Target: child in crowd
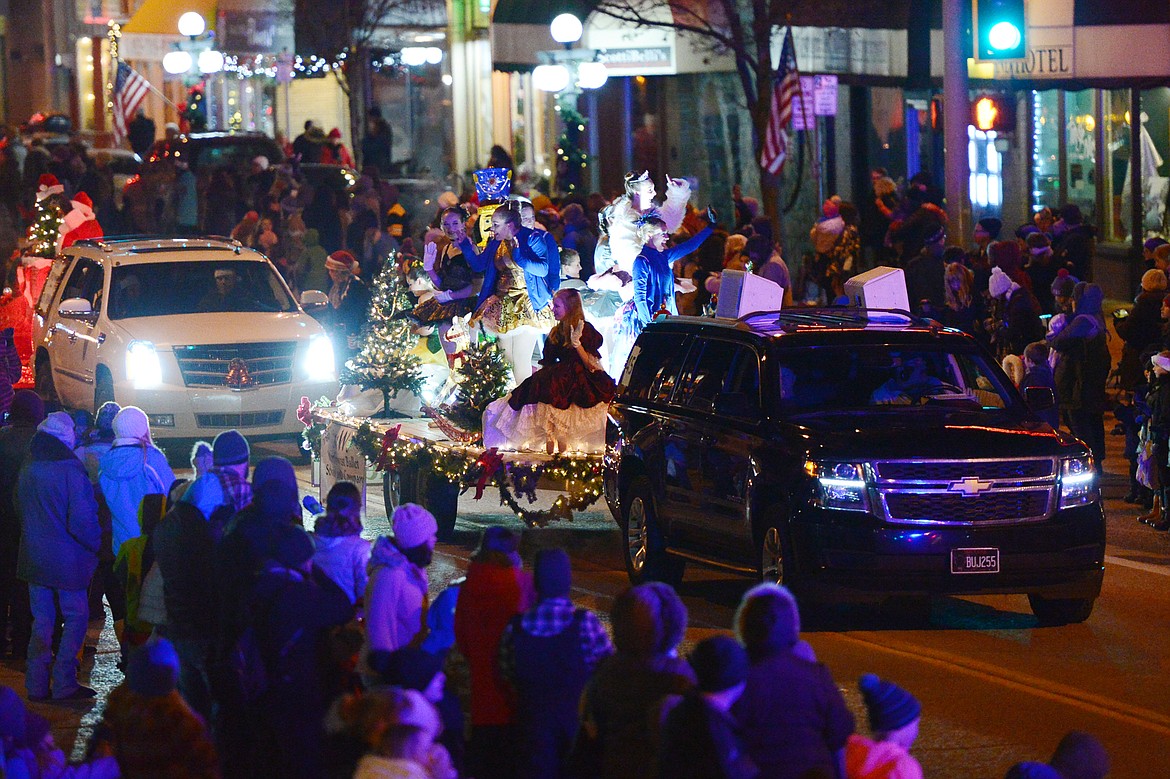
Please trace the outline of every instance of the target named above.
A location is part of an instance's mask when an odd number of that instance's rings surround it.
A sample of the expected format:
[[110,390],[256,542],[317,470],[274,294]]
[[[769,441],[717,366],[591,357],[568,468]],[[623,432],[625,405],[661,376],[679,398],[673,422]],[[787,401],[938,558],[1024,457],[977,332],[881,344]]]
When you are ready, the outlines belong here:
[[897,685],[871,674],[865,674],[858,680],[869,718],[873,739],[856,734],[850,736],[846,746],[845,762],[847,779],[922,779],[922,768],[909,751],[918,734],[921,711],[921,705],[915,697]]
[[[1023,354],[1024,375],[1020,384],[1021,390],[1031,387],[1039,387],[1051,389],[1054,400],[1056,396],[1056,385],[1052,369],[1049,362],[1050,348],[1043,342],[1035,342],[1026,347]],[[1059,408],[1054,404],[1051,408],[1036,413],[1054,429],[1059,427]]]
[[434,742],[441,728],[439,717],[433,705],[418,691],[389,687],[369,691],[361,697],[356,697],[342,711],[342,717],[357,731],[368,750],[358,763],[353,779],[381,779],[385,777],[397,777],[401,779],[452,779],[456,776],[446,750]]
[[315,550],[313,554],[313,563],[345,592],[351,604],[356,604],[363,598],[368,580],[367,567],[370,555],[370,542],[361,537],[362,525],[361,511],[363,502],[361,492],[353,482],[339,481],[332,486],[326,498],[326,512],[316,520],[313,532]]

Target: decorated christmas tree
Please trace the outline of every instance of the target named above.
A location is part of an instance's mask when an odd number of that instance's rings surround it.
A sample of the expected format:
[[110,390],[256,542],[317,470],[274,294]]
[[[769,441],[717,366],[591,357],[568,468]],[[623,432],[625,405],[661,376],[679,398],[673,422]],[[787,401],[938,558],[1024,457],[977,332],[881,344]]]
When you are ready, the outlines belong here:
[[51,258],[55,256],[57,243],[64,214],[60,202],[64,188],[52,174],[45,174],[40,177],[34,209],[34,217],[28,229],[29,246],[27,251],[29,255]]
[[511,366],[496,342],[485,338],[468,346],[464,352],[458,371],[457,386],[453,403],[445,411],[445,416],[460,427],[467,430],[482,430],[482,414],[490,403],[506,394],[511,375]]
[[340,378],[342,384],[358,385],[364,390],[381,389],[387,409],[391,398],[404,391],[417,394],[421,391],[423,380],[418,357],[409,353],[416,344],[418,336],[413,332],[413,324],[407,317],[415,302],[400,273],[397,253],[387,259],[371,290],[371,300],[365,331],[365,342],[360,352],[347,362]]

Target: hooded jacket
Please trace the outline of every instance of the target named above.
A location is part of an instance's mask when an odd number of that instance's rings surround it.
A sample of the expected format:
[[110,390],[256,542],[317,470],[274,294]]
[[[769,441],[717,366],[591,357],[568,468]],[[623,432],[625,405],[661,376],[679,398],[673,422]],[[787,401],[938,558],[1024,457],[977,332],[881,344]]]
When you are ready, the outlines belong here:
[[167,635],[173,639],[210,640],[214,637],[217,624],[216,590],[209,580],[213,570],[215,539],[212,527],[195,506],[180,501],[167,513],[154,531],[153,545],[155,557],[163,577],[165,602],[167,615]]
[[98,484],[111,514],[113,533],[112,549],[116,555],[124,542],[139,535],[141,531],[138,519],[138,511],[143,497],[148,494],[166,494],[175,477],[162,452],[150,444],[143,445],[133,444],[113,447],[100,458]]
[[20,472],[17,487],[17,498],[20,510],[22,534],[18,560],[18,577],[30,584],[65,590],[83,590],[88,587],[98,564],[101,535],[94,492],[83,464],[66,445],[51,435],[38,431],[30,441],[30,455]]
[[428,583],[426,571],[410,562],[397,548],[390,538],[383,536],[376,540],[371,551],[369,567],[369,581],[366,588],[365,603],[367,642],[369,651],[392,651],[418,642],[425,638]]
[[1108,349],[1105,326],[1102,314],[1103,291],[1096,284],[1080,282],[1074,292],[1076,314],[1061,331],[1052,338],[1051,345],[1060,355],[1055,371],[1055,379],[1061,408],[1070,411],[1083,411],[1089,413],[1103,413],[1108,407],[1106,385],[1111,367],[1111,357]]

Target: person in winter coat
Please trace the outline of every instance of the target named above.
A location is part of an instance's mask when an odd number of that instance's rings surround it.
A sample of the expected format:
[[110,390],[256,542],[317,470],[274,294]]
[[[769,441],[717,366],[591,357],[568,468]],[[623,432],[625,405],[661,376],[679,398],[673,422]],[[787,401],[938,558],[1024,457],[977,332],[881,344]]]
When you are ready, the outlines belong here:
[[185,779],[219,779],[221,774],[216,749],[204,720],[189,707],[176,689],[180,671],[180,656],[167,639],[156,639],[136,650],[127,663],[126,681],[111,691],[101,722],[95,728],[89,751],[95,755],[109,755],[116,759],[123,779],[156,779],[160,777],[181,777]]
[[846,747],[845,768],[846,779],[920,779],[923,775],[921,767],[909,751],[918,734],[921,706],[917,699],[901,688],[872,674],[864,674],[858,682],[866,707],[873,739],[856,734],[850,736]]
[[653,724],[665,696],[683,694],[695,684],[695,675],[688,663],[677,655],[677,647],[684,636],[687,622],[687,609],[678,596],[667,584],[652,582],[629,588],[615,600],[611,613],[616,653],[603,661],[587,684],[582,696],[580,728],[570,761],[576,774],[613,779],[644,777],[657,760],[657,736]]
[[1145,398],[1151,412],[1147,423],[1153,444],[1153,459],[1159,487],[1155,490],[1153,508],[1147,513],[1138,517],[1139,521],[1160,530],[1170,530],[1167,507],[1170,502],[1170,467],[1167,463],[1170,455],[1170,352],[1163,351],[1150,357],[1154,378]]
[[269,557],[255,587],[250,608],[256,639],[265,667],[268,684],[257,706],[261,716],[261,744],[271,745],[272,768],[276,776],[318,778],[322,771],[323,720],[330,701],[342,691],[329,688],[330,670],[323,665],[327,629],[345,623],[353,616],[353,608],[347,596],[327,575],[312,566],[313,542],[303,529],[290,524],[276,528]]
[[988,287],[990,296],[1002,313],[998,321],[993,320],[986,329],[994,333],[999,353],[1020,355],[1028,344],[1044,338],[1044,328],[1039,316],[1039,307],[1033,295],[1014,281],[1001,268],[995,267],[992,271]]
[[643,248],[634,261],[633,272],[634,293],[633,306],[624,316],[626,331],[636,335],[651,321],[663,306],[671,314],[677,314],[673,268],[674,261],[695,251],[710,234],[716,224],[717,214],[709,207],[706,215],[708,224],[694,236],[675,246],[666,248],[669,235],[666,231],[666,223],[657,216],[645,217],[638,233],[639,239],[643,241]]
[[[21,530],[19,507],[15,500],[18,478],[22,468],[29,455],[29,444],[45,414],[42,400],[31,390],[20,390],[15,395],[9,411],[8,425],[0,428],[0,657],[10,653],[14,659],[21,660],[26,657],[31,631],[31,616],[27,585],[17,577]],[[5,643],[11,633],[11,644]]]
[[715,635],[700,642],[688,658],[697,678],[697,685],[672,706],[664,719],[659,754],[658,779],[750,779],[759,775],[759,771],[747,754],[737,732],[737,724],[728,711],[744,690],[749,666],[748,658],[742,646],[731,636]]
[[248,481],[250,448],[244,436],[235,429],[218,433],[212,444],[213,464],[211,471],[195,479],[183,495],[182,500],[197,507],[206,519],[215,525],[217,535],[228,520],[252,501],[252,488]]
[[1055,376],[1061,410],[1066,413],[1073,433],[1088,445],[1093,455],[1097,472],[1102,474],[1105,455],[1104,413],[1109,407],[1106,385],[1110,371],[1111,361],[1102,311],[1103,291],[1096,284],[1080,282],[1074,291],[1075,314],[1062,330],[1051,338],[1049,345],[1059,353]]
[[111,448],[100,458],[98,486],[111,513],[113,528],[113,551],[116,555],[122,544],[140,533],[138,511],[143,497],[148,494],[166,495],[175,476],[164,455],[151,441],[149,424],[146,414],[138,407],[128,406],[119,410],[112,423],[114,437]]
[[13,385],[19,381],[21,374],[22,364],[14,342],[14,328],[8,327],[0,331],[0,424],[3,424],[3,420],[10,407],[14,394]]
[[442,670],[447,654],[434,654],[426,650],[407,647],[378,657],[376,670],[382,683],[404,689],[418,691],[436,708],[441,720],[442,732],[437,741],[448,753],[452,766],[463,775],[464,757],[464,717],[458,696],[447,685],[447,676]]
[[352,604],[357,604],[364,596],[368,578],[367,568],[370,555],[370,542],[361,537],[362,523],[361,515],[362,503],[361,492],[353,482],[339,481],[332,486],[326,498],[326,513],[315,521],[313,533],[315,549],[313,563],[344,591]]
[[1154,269],[1145,272],[1141,279],[1141,290],[1127,316],[1119,317],[1115,314],[1113,319],[1115,329],[1123,341],[1122,352],[1118,368],[1121,389],[1132,392],[1143,376],[1143,359],[1146,353],[1162,339],[1161,305],[1167,289],[1167,275],[1162,271]]
[[[33,624],[25,674],[29,700],[93,698],[95,691],[78,682],[79,655],[84,641],[88,618],[87,590],[97,566],[101,535],[94,493],[83,464],[72,452],[75,433],[72,419],[65,412],[54,412],[41,422],[30,442],[29,458],[22,467],[16,488],[21,517],[21,538],[18,562],[18,577],[28,583]],[[64,625],[54,654],[53,632],[59,623],[58,612]]]
[[[781,779],[794,779],[813,769],[822,769],[838,776],[845,744],[854,727],[854,721],[834,680],[826,666],[805,658],[799,638],[800,622],[796,601],[787,588],[773,584],[761,584],[746,592],[737,609],[734,622],[737,635],[745,647],[751,664],[744,691],[732,709],[747,751],[763,776]],[[778,698],[787,701],[785,706],[776,706]]]
[[497,661],[500,638],[512,618],[528,609],[535,599],[531,575],[521,567],[518,536],[506,528],[493,526],[485,529],[479,547],[472,556],[465,582],[461,585],[455,613],[456,645],[470,667],[471,727],[468,758],[470,772],[477,777],[504,777],[512,775],[516,764],[515,743],[515,710],[507,689],[498,673]]
[[28,709],[12,688],[0,685],[0,768],[9,779],[105,779],[117,779],[120,775],[119,766],[112,756],[96,757],[81,764],[69,765],[63,752],[56,745],[49,722],[46,718]]
[[415,645],[425,638],[428,585],[426,570],[430,563],[437,540],[437,523],[431,513],[417,504],[407,503],[396,508],[391,519],[394,534],[393,538],[382,536],[375,541],[371,554],[365,600],[368,651],[393,651],[404,646]]
[[[1041,387],[1050,389],[1055,399],[1057,390],[1053,373],[1049,363],[1050,350],[1045,342],[1039,341],[1028,346],[1024,351],[1023,356],[1024,376],[1019,386],[1022,391],[1030,387]],[[1055,407],[1038,413],[1038,416],[1046,422],[1055,430],[1059,428],[1059,408]]]
[[499,675],[514,692],[517,714],[516,765],[514,775],[523,779],[555,779],[565,775],[565,761],[577,732],[579,700],[586,683],[600,662],[614,653],[608,634],[596,615],[587,609],[575,607],[570,598],[571,564],[567,552],[561,548],[541,549],[534,559],[534,576],[539,603],[509,622],[499,642]]
[[79,441],[75,452],[85,465],[91,480],[96,486],[98,482],[101,457],[112,448],[116,436],[113,429],[113,420],[121,410],[121,406],[113,401],[108,401],[100,407],[95,415],[93,427]]

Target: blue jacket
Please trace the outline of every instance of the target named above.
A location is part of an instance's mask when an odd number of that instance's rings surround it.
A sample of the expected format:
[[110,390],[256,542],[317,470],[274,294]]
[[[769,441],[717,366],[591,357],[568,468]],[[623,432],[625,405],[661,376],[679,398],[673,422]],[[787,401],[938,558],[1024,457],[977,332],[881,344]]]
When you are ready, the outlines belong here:
[[96,498],[85,467],[69,448],[49,434],[38,431],[30,441],[30,455],[21,470],[17,487],[17,502],[20,508],[22,533],[18,559],[18,578],[31,584],[63,590],[84,590],[88,587],[98,564],[101,537]]
[[551,294],[559,289],[561,281],[561,271],[560,248],[551,232],[545,231],[540,231],[546,245],[548,269],[545,279]]
[[[552,296],[547,279],[550,267],[549,256],[549,245],[541,231],[521,227],[517,234],[518,248],[513,254],[513,262],[523,270],[529,297],[534,311],[539,311],[549,304]],[[495,264],[495,258],[500,242],[494,239],[489,241],[482,252],[478,252],[469,238],[465,238],[460,247],[472,270],[484,274],[483,286],[476,304],[477,308],[494,293],[498,274]],[[559,254],[556,263],[559,277]]]
[[695,251],[712,232],[712,228],[707,226],[697,234],[681,244],[669,247],[664,251],[658,251],[648,244],[644,246],[634,262],[633,271],[635,318],[638,332],[648,324],[664,302],[669,313],[677,316],[674,289],[674,275],[672,266],[674,261]]
[[122,445],[113,447],[100,458],[98,485],[111,513],[113,534],[112,549],[115,556],[124,542],[141,534],[139,519],[139,507],[143,497],[148,494],[166,494],[174,480],[174,475],[162,452],[152,445]]

